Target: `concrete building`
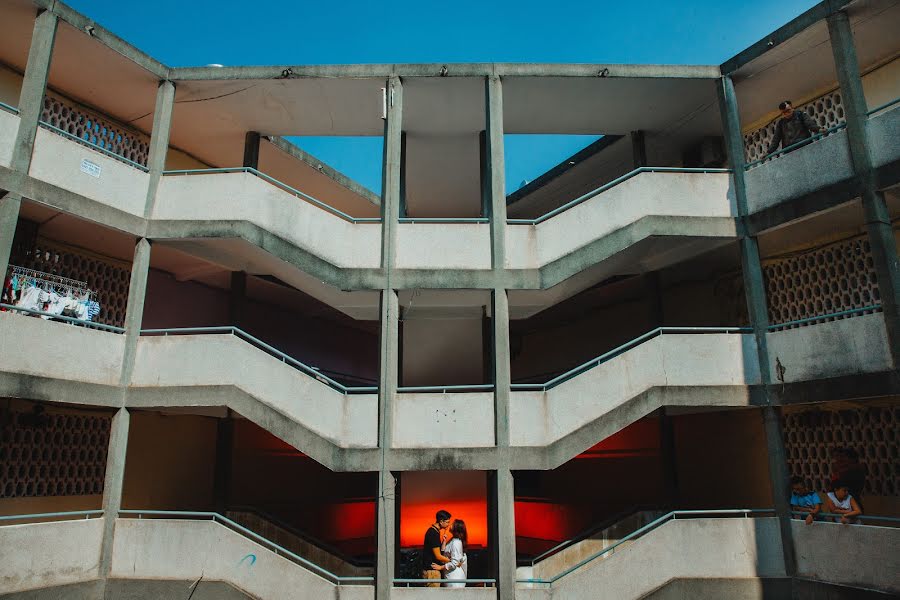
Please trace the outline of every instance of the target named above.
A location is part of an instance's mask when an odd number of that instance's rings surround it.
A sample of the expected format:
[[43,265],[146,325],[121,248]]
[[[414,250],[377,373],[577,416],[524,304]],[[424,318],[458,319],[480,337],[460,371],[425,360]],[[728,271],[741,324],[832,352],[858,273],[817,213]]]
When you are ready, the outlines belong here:
[[[900,209],[900,1],[825,0],[721,65],[441,64],[169,68],[56,0],[7,0],[0,8],[0,268],[5,274],[0,337],[0,598],[261,598],[415,599],[442,596],[531,600],[607,598],[882,598],[900,593],[898,431],[900,416],[900,274],[897,220]],[[468,588],[454,591],[419,587],[422,536],[441,507],[468,522]],[[789,475],[802,476],[815,491],[861,467],[864,518],[852,525],[791,519]],[[598,140],[517,191],[504,180],[505,142],[521,134],[590,134]],[[303,135],[382,138],[380,196],[301,149]],[[813,140],[768,154],[780,102],[788,97],[823,129]],[[855,450],[863,467],[832,461],[837,447]]]

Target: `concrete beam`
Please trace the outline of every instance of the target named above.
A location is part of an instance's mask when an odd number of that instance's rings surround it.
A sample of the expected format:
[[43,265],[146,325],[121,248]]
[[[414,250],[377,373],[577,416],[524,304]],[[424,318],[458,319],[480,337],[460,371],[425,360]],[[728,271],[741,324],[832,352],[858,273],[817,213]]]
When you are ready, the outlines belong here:
[[376,78],[399,77],[563,77],[662,78],[717,79],[721,73],[718,65],[653,65],[605,64],[509,63],[433,63],[429,64],[313,65],[244,66],[224,67],[182,67],[170,69],[170,78],[175,81],[213,81],[312,78]]
[[341,186],[362,197],[375,206],[381,206],[381,198],[372,191],[330,166],[320,159],[278,136],[266,136],[265,139],[274,146],[294,158],[312,167],[325,176],[331,179]]
[[867,232],[870,244],[885,320],[891,354],[895,365],[900,365],[900,260],[894,235],[891,219],[883,193],[878,188],[877,174],[870,154],[867,108],[851,26],[846,12],[835,12],[828,17],[828,26],[835,66],[844,104],[850,152],[855,171],[862,184],[862,203],[865,215]]
[[126,463],[127,449],[130,425],[130,412],[124,407],[118,410],[112,420],[109,441],[102,503],[104,524],[101,550],[99,575],[104,581],[108,577],[111,568],[115,525],[121,505]]
[[169,68],[95,22],[58,0],[32,0],[35,6],[53,14],[77,29],[161,79],[168,78]]
[[153,213],[157,192],[169,149],[169,143],[175,92],[175,85],[169,81],[161,81],[158,88],[153,120],[148,160],[149,182],[144,215],[148,219]]
[[46,91],[58,24],[57,16],[47,11],[39,13],[36,18],[18,105],[20,122],[13,149],[11,161],[11,168],[26,174],[30,167],[35,139],[39,121],[43,106],[43,98]]
[[799,33],[849,4],[850,0],[824,0],[765,37],[726,61],[720,67],[721,73],[724,77],[730,75],[735,71],[795,36]]

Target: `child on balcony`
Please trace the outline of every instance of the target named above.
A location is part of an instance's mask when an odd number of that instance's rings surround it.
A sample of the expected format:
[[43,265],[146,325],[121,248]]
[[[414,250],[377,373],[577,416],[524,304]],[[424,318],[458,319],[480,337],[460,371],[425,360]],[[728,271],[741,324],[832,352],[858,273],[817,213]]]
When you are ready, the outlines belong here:
[[804,513],[808,513],[805,519],[807,525],[812,524],[817,514],[821,512],[822,504],[820,497],[816,492],[810,491],[804,479],[795,475],[790,481],[792,489],[792,494],[790,499],[790,503],[793,511]]

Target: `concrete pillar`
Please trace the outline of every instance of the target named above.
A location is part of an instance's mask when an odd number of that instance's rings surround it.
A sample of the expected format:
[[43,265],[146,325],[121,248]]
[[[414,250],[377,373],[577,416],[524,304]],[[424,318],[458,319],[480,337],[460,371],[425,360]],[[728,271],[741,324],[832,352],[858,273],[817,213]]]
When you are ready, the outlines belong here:
[[509,420],[511,388],[509,309],[508,295],[505,289],[495,288],[492,292],[492,311],[493,343],[492,352],[494,395],[495,443],[498,447],[505,448],[510,446]]
[[376,600],[390,600],[393,588],[393,582],[397,560],[397,526],[396,477],[391,471],[383,469],[379,472],[376,526],[376,567],[375,596]]
[[845,112],[850,150],[855,172],[862,184],[861,197],[886,325],[890,349],[895,365],[900,364],[900,261],[889,215],[884,196],[878,188],[876,173],[869,151],[867,103],[864,95],[853,36],[848,17],[845,12],[836,12],[827,18],[832,49]]
[[494,563],[497,569],[497,600],[514,600],[516,595],[515,581],[516,575],[516,542],[515,538],[514,479],[511,471],[507,468],[500,468],[493,474],[490,493],[493,497],[491,504],[496,505],[496,515],[490,515],[496,519],[493,543]]
[[[764,411],[772,410],[770,389],[772,378],[769,362],[767,343],[768,316],[766,292],[757,239],[748,235],[745,221],[749,213],[744,174],[745,156],[736,96],[732,79],[726,76],[721,79],[718,89],[719,104],[727,150],[731,161],[736,201],[739,215],[737,224],[740,243],[743,278],[750,321],[757,344],[757,355],[762,381]],[[796,564],[788,501],[790,493],[789,481],[780,475],[787,469],[784,441],[780,434],[780,429],[767,425],[772,418],[767,416],[766,439],[771,484],[777,516],[779,520],[783,557],[787,575],[792,576],[796,571]]]
[[630,136],[632,145],[633,163],[633,168],[648,166],[646,148],[645,132],[642,130],[630,131]]
[[156,195],[162,173],[165,169],[166,160],[168,152],[175,92],[175,85],[170,81],[161,81],[158,87],[148,157],[148,167],[150,176],[144,216],[149,218],[152,214],[156,199]]
[[[394,265],[397,226],[400,215],[403,132],[402,131],[402,110],[403,88],[399,77],[393,76],[388,79],[386,86],[387,115],[385,122],[382,199],[382,267],[385,271],[386,276],[390,277],[390,271]],[[385,289],[391,289],[388,284]]]
[[248,131],[245,135],[245,139],[243,159],[243,166],[255,169],[259,169],[259,157],[261,137],[259,132],[253,131]]
[[488,159],[486,166],[486,176],[488,183],[491,229],[492,263],[495,273],[505,270],[505,235],[507,223],[505,184],[505,174],[502,83],[498,76],[491,76],[486,79],[486,152]]
[[34,143],[41,113],[51,64],[58,22],[57,16],[48,10],[38,13],[36,18],[18,105],[20,122],[11,159],[11,168],[26,174],[30,167]]
[[147,288],[151,251],[151,241],[145,238],[140,238],[136,242],[129,286],[129,293],[126,307],[125,330],[126,342],[119,385],[125,389],[129,385],[134,364],[137,346],[139,340]]
[[110,572],[115,524],[118,513],[121,508],[130,422],[130,412],[125,408],[120,408],[112,419],[107,458],[102,504],[104,524],[100,561],[100,577],[105,581]]
[[0,279],[5,278],[9,264],[12,246],[17,226],[19,213],[21,204],[21,197],[15,194],[8,193],[0,198]]

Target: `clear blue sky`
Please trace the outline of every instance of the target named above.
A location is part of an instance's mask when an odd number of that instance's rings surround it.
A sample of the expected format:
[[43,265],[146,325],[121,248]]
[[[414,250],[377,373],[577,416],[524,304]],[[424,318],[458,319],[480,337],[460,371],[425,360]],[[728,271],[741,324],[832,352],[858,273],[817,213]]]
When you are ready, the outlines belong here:
[[[216,1],[155,0],[151,3],[116,0],[69,0],[68,4],[169,66],[286,64],[510,62],[719,64],[817,3],[817,0],[656,0],[555,2],[468,0],[444,2],[397,0],[390,2],[342,0],[328,2]],[[523,179],[533,179],[595,138],[543,135],[541,141],[517,139],[507,145],[507,189],[514,190]],[[305,149],[374,190],[380,190],[380,140],[304,139],[294,140]]]

